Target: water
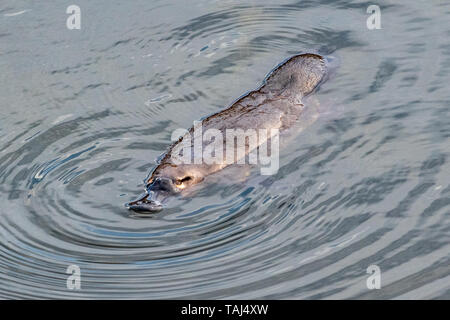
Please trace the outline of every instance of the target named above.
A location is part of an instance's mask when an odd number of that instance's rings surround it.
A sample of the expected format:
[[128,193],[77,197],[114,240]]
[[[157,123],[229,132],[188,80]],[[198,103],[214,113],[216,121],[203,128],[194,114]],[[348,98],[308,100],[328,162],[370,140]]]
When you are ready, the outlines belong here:
[[[173,1],[136,1],[132,2],[77,0],[81,10],[81,30],[66,29],[66,5],[47,2],[2,1],[0,13],[0,298],[269,298],[273,299],[410,298],[450,298],[450,184],[450,75],[450,5],[440,1],[421,1],[402,4],[381,1],[381,30],[369,30],[366,25],[368,3],[357,1],[287,1],[276,4],[259,1],[197,1],[189,5]],[[254,169],[247,179],[212,182],[193,197],[173,201],[168,209],[156,215],[135,215],[122,206],[143,191],[143,180],[155,164],[155,159],[168,147],[173,129],[190,127],[193,121],[223,109],[247,91],[257,87],[270,69],[294,53],[313,51],[337,57],[341,66],[316,96],[326,113],[281,151],[279,172],[273,176],[262,176]],[[66,268],[74,263],[81,268],[81,290],[66,289]],[[369,290],[366,285],[368,266],[377,265],[381,271],[381,290]]]

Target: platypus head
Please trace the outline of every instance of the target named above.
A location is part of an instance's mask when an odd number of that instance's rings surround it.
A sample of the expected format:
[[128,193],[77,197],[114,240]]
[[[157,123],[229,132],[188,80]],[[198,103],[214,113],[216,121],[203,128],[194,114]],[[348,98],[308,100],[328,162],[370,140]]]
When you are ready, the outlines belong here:
[[126,205],[131,210],[142,212],[157,212],[163,209],[162,203],[169,197],[185,192],[195,185],[201,182],[208,173],[208,171],[204,166],[194,165],[177,165],[166,163],[157,167],[146,181],[146,193],[142,195],[139,199],[131,202]]

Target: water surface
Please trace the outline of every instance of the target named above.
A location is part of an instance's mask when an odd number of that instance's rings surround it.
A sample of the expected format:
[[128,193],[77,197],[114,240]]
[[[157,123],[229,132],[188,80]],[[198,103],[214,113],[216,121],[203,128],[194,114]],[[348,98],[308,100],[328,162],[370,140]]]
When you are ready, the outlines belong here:
[[[400,4],[384,1],[376,3],[381,7],[381,30],[370,30],[366,28],[367,8],[371,3],[359,1],[247,1],[197,1],[188,5],[178,1],[76,1],[81,10],[81,30],[67,30],[65,4],[6,0],[0,8],[0,298],[100,298],[337,299],[450,298],[450,158],[450,5],[440,1],[422,1]],[[151,216],[134,215],[122,206],[143,191],[143,181],[160,154],[167,149],[174,129],[191,127],[193,121],[223,109],[247,91],[257,87],[272,68],[290,55],[311,51],[339,58],[340,68],[316,95],[325,112],[280,154],[280,170],[274,176],[262,176],[255,169],[245,181],[214,182],[192,197],[173,201],[168,209]],[[81,290],[66,289],[66,268],[74,263],[81,268]],[[382,270],[381,290],[367,290],[367,267],[375,264]]]

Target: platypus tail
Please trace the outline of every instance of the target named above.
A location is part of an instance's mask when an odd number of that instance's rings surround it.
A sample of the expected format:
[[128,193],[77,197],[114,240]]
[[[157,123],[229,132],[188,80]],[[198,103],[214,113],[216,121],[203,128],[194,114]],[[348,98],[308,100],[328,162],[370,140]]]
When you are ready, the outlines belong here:
[[291,57],[291,58],[281,64],[271,72],[265,80],[264,89],[268,91],[276,93],[297,94],[304,96],[310,93],[324,80],[327,73],[327,65],[324,57],[317,54],[307,53]]

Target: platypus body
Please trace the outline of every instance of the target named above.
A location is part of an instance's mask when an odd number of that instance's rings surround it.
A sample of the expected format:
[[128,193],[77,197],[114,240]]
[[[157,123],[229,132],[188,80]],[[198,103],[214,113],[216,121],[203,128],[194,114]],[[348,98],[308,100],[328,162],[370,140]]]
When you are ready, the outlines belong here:
[[[253,129],[276,129],[281,132],[293,126],[297,121],[301,121],[300,117],[307,107],[303,106],[302,99],[313,91],[325,78],[327,74],[327,63],[323,56],[309,53],[294,56],[282,63],[268,75],[259,89],[250,92],[235,102],[228,108],[218,113],[212,115],[202,120],[201,125],[203,132],[209,129],[214,129],[226,136],[225,131],[230,128]],[[226,161],[211,163],[180,163],[174,160],[173,154],[179,151],[181,144],[186,145],[186,141],[195,133],[193,127],[175,142],[164,155],[159,164],[151,173],[146,180],[146,193],[139,199],[125,205],[130,209],[141,212],[156,212],[162,209],[161,199],[165,199],[169,196],[179,194],[202,181],[205,177],[225,168],[230,165],[230,161]],[[202,141],[204,148],[210,141]],[[194,149],[194,144],[189,140],[189,145]],[[253,151],[246,147],[246,154]],[[258,141],[258,146],[266,141]]]

